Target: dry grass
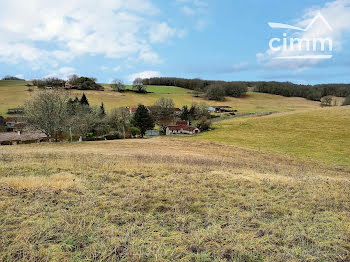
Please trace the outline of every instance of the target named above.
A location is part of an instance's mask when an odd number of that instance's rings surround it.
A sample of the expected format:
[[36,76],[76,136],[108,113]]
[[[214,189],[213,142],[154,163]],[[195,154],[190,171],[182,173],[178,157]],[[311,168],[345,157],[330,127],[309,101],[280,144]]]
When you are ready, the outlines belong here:
[[[259,112],[278,111],[299,110],[316,108],[320,107],[320,103],[306,100],[301,98],[288,98],[274,95],[250,92],[243,98],[232,98],[228,97],[225,101],[221,102],[209,101],[202,98],[195,98],[184,89],[175,87],[150,86],[149,90],[155,93],[150,94],[121,93],[112,91],[106,84],[106,91],[85,91],[71,90],[71,97],[77,96],[79,97],[85,92],[91,105],[99,106],[103,101],[107,110],[117,107],[121,107],[132,106],[140,104],[151,105],[160,97],[165,96],[173,99],[177,107],[181,107],[184,105],[190,105],[194,102],[198,103],[203,102],[214,105],[228,105],[242,112]],[[0,81],[0,115],[5,115],[8,108],[20,107],[28,97],[29,98],[34,92],[25,91],[29,88],[25,86],[26,82],[16,81]]]
[[[82,143],[78,144],[47,144],[0,147],[0,181],[24,181],[18,183],[23,190],[9,190],[5,186],[0,187],[0,261],[235,261],[348,261],[350,257],[350,186],[350,169],[343,167],[337,167],[302,161],[270,153],[264,154],[258,151],[204,142],[164,138],[158,139]],[[62,176],[57,174],[71,174],[67,181],[70,185],[75,178],[77,185],[60,190],[51,190],[55,184],[51,178],[58,176],[55,181],[61,181]],[[34,177],[46,182],[49,190],[39,190],[35,187],[25,186]]]
[[0,185],[4,188],[8,187],[10,189],[20,190],[24,191],[28,190],[32,191],[39,190],[43,191],[50,190],[77,190],[81,189],[78,181],[76,177],[71,174],[54,174],[47,177],[32,176],[28,176],[22,177],[23,176],[7,177],[0,177]]

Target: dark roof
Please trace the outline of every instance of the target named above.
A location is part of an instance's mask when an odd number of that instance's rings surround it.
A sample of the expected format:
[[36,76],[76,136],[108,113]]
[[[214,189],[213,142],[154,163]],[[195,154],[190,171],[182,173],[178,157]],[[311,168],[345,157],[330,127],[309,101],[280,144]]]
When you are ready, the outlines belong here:
[[233,108],[230,106],[210,106],[217,109],[226,108]]
[[5,120],[6,124],[8,122],[16,122],[14,123],[22,122],[26,122],[27,119],[24,117],[7,117]]
[[15,141],[23,141],[21,142],[28,141],[42,139],[47,138],[47,135],[39,131],[32,131],[28,132],[23,132],[20,134],[19,134],[16,132],[10,132],[0,133],[0,142]]

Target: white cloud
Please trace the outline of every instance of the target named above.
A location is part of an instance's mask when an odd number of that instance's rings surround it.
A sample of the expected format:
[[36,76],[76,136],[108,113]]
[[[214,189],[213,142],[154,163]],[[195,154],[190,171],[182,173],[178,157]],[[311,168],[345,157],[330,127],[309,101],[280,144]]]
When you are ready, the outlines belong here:
[[117,66],[113,68],[113,71],[116,72],[120,71],[121,67],[122,66]]
[[199,0],[177,0],[176,2],[181,5],[183,5],[181,9],[182,12],[188,16],[191,16],[194,21],[194,28],[197,30],[202,31],[209,24],[208,9],[209,4],[205,1]]
[[[34,68],[51,68],[56,67],[62,62],[69,62],[78,56],[89,55],[101,55],[107,58],[118,59],[126,59],[154,63],[162,62],[151,43],[164,42],[169,38],[181,35],[179,30],[171,27],[166,23],[162,23],[156,15],[161,11],[149,0],[102,0],[97,2],[93,0],[63,0],[57,1],[37,0],[33,1],[11,0],[1,0],[1,6],[2,10],[0,18],[0,62],[19,63],[26,62]],[[39,41],[45,45],[38,46]],[[44,46],[48,46],[47,50]]]
[[150,40],[152,43],[159,42],[163,42],[175,36],[178,37],[182,37],[185,35],[185,31],[183,30],[178,30],[169,26],[167,23],[163,22],[164,23],[154,24],[150,29],[149,34]]
[[182,11],[187,15],[194,15],[196,13],[194,9],[187,6],[183,6]]
[[102,66],[101,65],[100,70],[105,71],[109,69],[107,66]]
[[158,71],[143,71],[145,72],[141,72],[129,75],[128,79],[131,83],[134,79],[139,78],[143,78],[141,79],[155,77],[160,77],[161,75],[162,74]]
[[19,74],[15,75],[15,77],[22,79],[25,79],[23,74]]
[[45,76],[44,77],[44,78],[55,77],[62,79],[68,79],[68,75],[69,76],[73,74],[76,74],[76,72],[75,68],[69,67],[63,67],[59,69],[54,71],[49,74]]

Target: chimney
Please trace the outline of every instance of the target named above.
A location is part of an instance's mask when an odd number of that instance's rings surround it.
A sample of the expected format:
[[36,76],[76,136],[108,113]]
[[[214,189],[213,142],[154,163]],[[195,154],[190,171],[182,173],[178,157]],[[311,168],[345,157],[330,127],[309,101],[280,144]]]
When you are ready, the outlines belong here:
[[20,135],[21,135],[21,131],[17,131],[17,134]]

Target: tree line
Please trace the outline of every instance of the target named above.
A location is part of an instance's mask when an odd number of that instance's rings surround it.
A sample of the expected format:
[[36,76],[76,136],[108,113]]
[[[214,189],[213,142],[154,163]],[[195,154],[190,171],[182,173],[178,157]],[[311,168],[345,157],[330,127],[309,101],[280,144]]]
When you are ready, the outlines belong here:
[[225,96],[238,97],[244,96],[248,89],[248,82],[229,82],[223,81],[203,80],[198,78],[194,79],[190,79],[170,77],[152,77],[154,78],[142,79],[144,85],[150,85],[173,86],[179,87],[195,91],[194,92],[194,95],[199,96],[200,93],[204,94],[208,99],[213,100],[224,100]]
[[259,92],[272,94],[279,95],[287,97],[300,97],[315,101],[320,101],[322,97],[328,96],[332,96],[345,97],[350,96],[350,84],[329,84],[307,85],[296,84],[289,82],[277,82],[271,81],[273,82],[256,82],[255,85],[254,91]]
[[41,79],[36,79],[32,80],[33,85],[38,87],[39,88],[45,88],[49,87],[54,88],[65,88],[69,89],[86,90],[104,90],[104,87],[96,83],[97,79],[92,77],[79,77],[79,76],[74,74],[74,75],[69,76],[68,80],[66,81],[62,79],[56,77],[52,77]]
[[7,75],[5,76],[0,80],[11,80],[20,81],[24,81],[26,80],[15,76]]
[[259,92],[273,94],[288,97],[302,97],[309,100],[320,101],[322,97],[329,96],[345,97],[350,96],[350,84],[326,84],[308,85],[296,84],[289,82],[282,82],[272,81],[268,82],[260,81],[255,82],[239,81],[229,82],[221,81],[203,80],[198,78],[194,79],[190,79],[170,77],[155,77],[142,80],[145,85],[153,85],[176,86],[192,90],[195,92],[200,92],[205,94],[208,99],[219,100],[223,100],[225,96],[240,97],[246,93],[248,87],[254,87],[254,91]]

